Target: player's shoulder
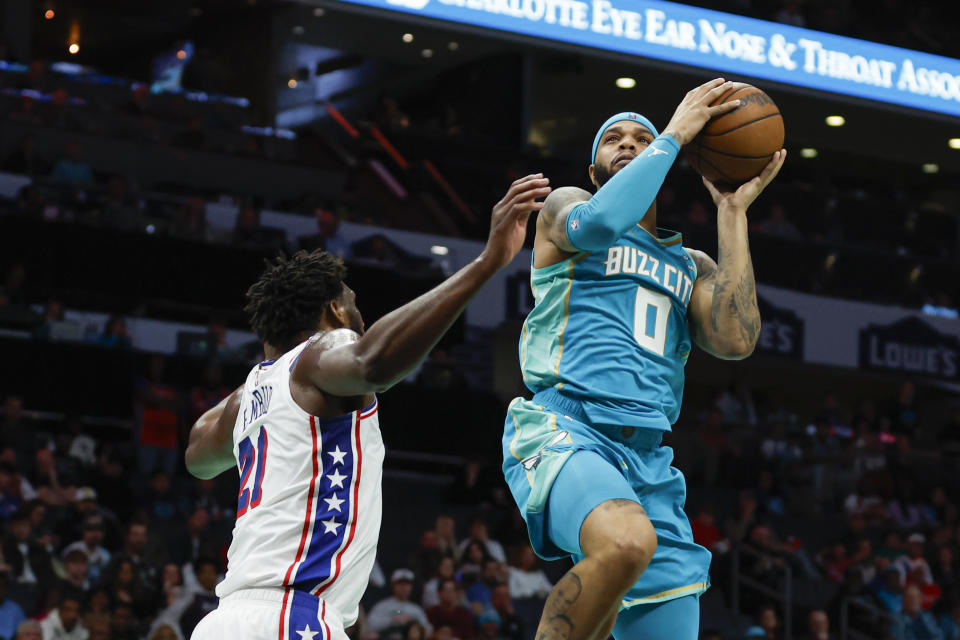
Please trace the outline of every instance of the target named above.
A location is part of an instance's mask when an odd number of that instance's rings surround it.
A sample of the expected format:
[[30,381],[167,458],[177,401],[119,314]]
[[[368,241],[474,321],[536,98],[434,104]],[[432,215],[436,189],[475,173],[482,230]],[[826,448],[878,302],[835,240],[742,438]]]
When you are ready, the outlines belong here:
[[555,188],[545,199],[543,213],[558,212],[570,205],[588,201],[593,196],[590,192],[579,187],[571,186]]
[[317,363],[324,354],[356,343],[361,338],[358,333],[348,328],[339,328],[328,331],[322,331],[315,334],[308,339],[307,344],[297,358],[297,367],[300,368],[300,363],[306,362],[311,363]]
[[357,342],[360,338],[359,334],[351,329],[347,328],[339,328],[334,330],[317,333],[309,339],[307,349],[311,349],[323,351],[337,348]]
[[563,245],[569,244],[566,238],[566,216],[573,207],[580,203],[588,201],[592,196],[589,192],[578,187],[567,186],[557,188],[550,193],[544,201],[544,206],[539,213],[536,224],[535,250],[543,253],[544,249],[541,245],[545,242],[557,244],[560,238],[564,239],[559,243]]
[[702,251],[688,247],[683,248],[688,254],[696,266],[697,270],[697,280],[707,278],[715,274],[718,267],[713,258],[706,253]]

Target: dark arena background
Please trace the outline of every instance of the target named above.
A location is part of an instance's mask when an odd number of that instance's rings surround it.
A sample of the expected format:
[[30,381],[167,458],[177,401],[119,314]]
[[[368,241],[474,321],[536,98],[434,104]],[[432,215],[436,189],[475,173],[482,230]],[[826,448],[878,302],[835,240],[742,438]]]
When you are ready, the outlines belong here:
[[[666,440],[689,484],[686,508],[696,541],[712,550],[711,587],[701,598],[701,639],[959,639],[960,633],[960,12],[957,2],[889,0],[722,0],[681,5],[653,0],[378,0],[275,2],[268,0],[0,0],[0,344],[7,354],[0,378],[0,638],[183,639],[218,602],[210,589],[222,577],[237,506],[237,471],[201,482],[187,473],[182,457],[193,421],[239,385],[264,355],[242,312],[245,290],[277,251],[324,248],[343,258],[366,325],[430,288],[478,255],[487,236],[491,209],[515,178],[542,171],[553,184],[587,187],[588,148],[599,123],[616,111],[638,110],[662,128],[687,90],[717,76],[758,85],[776,101],[784,118],[789,156],[782,172],[749,210],[750,241],[764,331],[747,360],[726,363],[697,350],[689,357],[683,411]],[[526,394],[516,361],[520,326],[533,303],[529,282],[532,224],[526,248],[481,291],[422,367],[379,399],[384,442],[384,514],[377,563],[350,638],[361,640],[532,640],[550,587],[571,565],[537,560],[500,470],[503,421],[509,399]],[[708,193],[681,155],[659,192],[659,225],[684,232],[684,243],[717,257],[716,215]],[[454,577],[466,613],[454,624],[421,624],[438,601],[438,577]],[[394,618],[375,609],[396,587],[412,581],[411,614]]]

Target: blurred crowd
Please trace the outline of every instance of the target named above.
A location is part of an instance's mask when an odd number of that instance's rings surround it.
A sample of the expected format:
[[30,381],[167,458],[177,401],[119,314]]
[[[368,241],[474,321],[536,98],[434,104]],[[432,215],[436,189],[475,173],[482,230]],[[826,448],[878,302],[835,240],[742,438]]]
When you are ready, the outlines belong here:
[[[890,402],[851,402],[832,393],[797,406],[772,403],[744,385],[721,390],[704,406],[689,401],[669,441],[689,482],[688,508],[695,540],[712,551],[711,588],[702,600],[704,639],[784,638],[786,583],[790,581],[794,638],[835,639],[844,615],[853,629],[875,640],[960,639],[960,474],[960,409],[907,381]],[[223,575],[234,514],[235,473],[204,481],[189,478],[180,462],[189,424],[228,392],[216,361],[207,364],[202,383],[186,388],[165,374],[163,357],[149,358],[131,399],[135,425],[130,435],[94,436],[75,418],[38,423],[17,396],[7,396],[0,422],[0,638],[23,638],[38,623],[45,638],[185,638],[203,615],[217,605],[213,587]],[[567,563],[541,564],[526,542],[524,527],[500,477],[498,459],[476,458],[465,461],[445,488],[420,497],[427,504],[419,519],[387,499],[380,557],[351,637],[362,640],[532,639],[543,601]],[[423,527],[415,544],[395,542],[416,535],[417,525]],[[742,580],[734,594],[735,573]]]

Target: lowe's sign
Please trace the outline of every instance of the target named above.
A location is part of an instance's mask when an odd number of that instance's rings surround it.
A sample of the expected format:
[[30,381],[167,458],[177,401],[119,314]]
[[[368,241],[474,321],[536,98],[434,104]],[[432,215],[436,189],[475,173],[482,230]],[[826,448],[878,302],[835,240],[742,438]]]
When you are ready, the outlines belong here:
[[340,0],[345,2],[398,11],[459,23],[722,71],[931,111],[960,116],[960,61],[950,58],[658,0]]

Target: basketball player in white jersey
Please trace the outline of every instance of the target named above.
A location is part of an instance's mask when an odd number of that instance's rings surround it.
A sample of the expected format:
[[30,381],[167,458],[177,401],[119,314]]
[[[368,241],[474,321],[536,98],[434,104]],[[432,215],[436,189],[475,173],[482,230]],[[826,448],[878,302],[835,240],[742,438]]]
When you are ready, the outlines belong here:
[[481,287],[514,257],[523,245],[529,214],[542,208],[540,200],[550,192],[547,181],[539,173],[514,182],[503,199],[493,209],[490,234],[484,251],[470,264],[432,290],[378,320],[366,332],[352,292],[344,283],[344,263],[324,251],[300,252],[273,262],[246,294],[252,327],[263,342],[267,360],[252,369],[244,385],[200,418],[192,429],[186,455],[187,470],[199,478],[211,478],[231,468],[239,468],[240,480],[237,515],[225,579],[215,588],[221,604],[194,629],[193,640],[249,639],[346,640],[344,628],[354,624],[374,560],[381,519],[381,477],[384,448],[379,429],[376,394],[392,387],[419,365]]

